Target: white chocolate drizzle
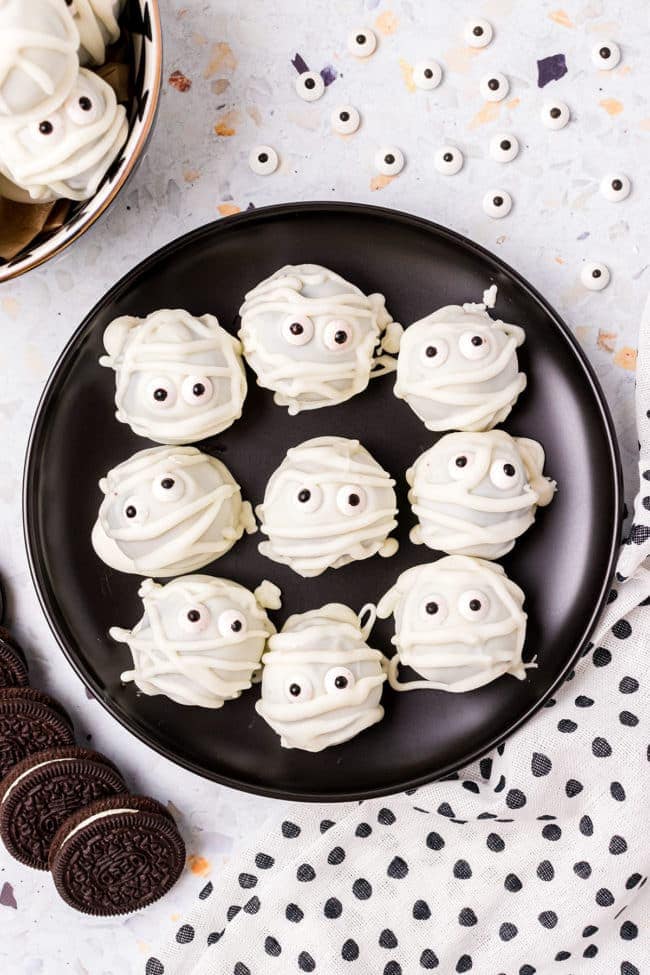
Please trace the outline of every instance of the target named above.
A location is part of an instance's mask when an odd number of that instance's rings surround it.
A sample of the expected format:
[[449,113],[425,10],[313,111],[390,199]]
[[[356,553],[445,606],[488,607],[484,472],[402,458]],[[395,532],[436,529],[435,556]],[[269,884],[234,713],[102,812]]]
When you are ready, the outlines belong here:
[[80,38],[79,58],[81,64],[102,65],[106,59],[106,46],[119,40],[120,32],[118,18],[125,0],[72,0],[71,8],[79,30]]

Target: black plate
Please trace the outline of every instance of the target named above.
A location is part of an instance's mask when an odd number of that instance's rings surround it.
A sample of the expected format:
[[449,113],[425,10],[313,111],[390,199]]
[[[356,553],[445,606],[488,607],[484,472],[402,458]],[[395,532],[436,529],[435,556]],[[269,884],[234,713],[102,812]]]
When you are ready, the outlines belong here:
[[[619,536],[621,501],[619,461],[610,416],[595,377],[563,322],[530,286],[494,256],[453,232],[415,217],[359,204],[290,204],[244,214],[197,230],[159,251],[126,276],[97,305],[68,344],[44,391],[31,435],[24,484],[24,520],[32,575],[50,625],[75,670],[114,716],[141,739],[175,762],[225,784],[272,796],[328,801],[368,797],[413,787],[462,767],[506,737],[541,706],[574,663],[606,598]],[[179,706],[162,697],[145,697],[120,684],[119,673],[130,664],[129,650],[106,637],[110,625],[132,625],[140,616],[137,578],[107,569],[92,552],[90,534],[101,496],[96,483],[107,470],[148,444],[113,417],[113,373],[98,366],[103,328],[118,314],[144,315],[161,307],[184,307],[196,314],[215,313],[225,327],[238,328],[237,310],[244,293],[280,265],[307,261],[328,265],[367,291],[382,291],[395,318],[408,324],[442,305],[480,299],[485,287],[498,284],[497,315],[526,326],[527,340],[520,357],[530,384],[505,426],[513,434],[539,438],[547,451],[547,470],[559,481],[560,492],[504,563],[507,572],[526,591],[529,622],[525,659],[537,653],[539,665],[524,683],[506,675],[488,687],[459,696],[434,691],[384,692],[385,720],[350,742],[316,755],[281,749],[278,738],[254,712],[257,688],[216,712]],[[268,577],[283,588],[284,608],[276,620],[335,600],[357,607],[379,598],[404,568],[433,557],[427,549],[409,544],[410,516],[403,472],[434,439],[405,404],[392,395],[392,378],[377,379],[366,392],[346,404],[290,417],[250,380],[244,419],[202,447],[226,460],[250,501],[260,503],[269,476],[290,446],[320,434],[358,437],[398,480],[401,549],[394,559],[374,558],[307,581],[257,554],[258,535],[247,538],[207,570],[253,587]],[[373,634],[374,645],[388,651],[392,624],[380,621]]]

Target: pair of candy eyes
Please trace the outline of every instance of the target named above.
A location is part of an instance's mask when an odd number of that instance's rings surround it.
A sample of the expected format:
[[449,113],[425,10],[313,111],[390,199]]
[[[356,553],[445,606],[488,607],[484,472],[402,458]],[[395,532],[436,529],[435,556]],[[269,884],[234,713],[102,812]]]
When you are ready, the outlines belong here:
[[[486,594],[479,590],[467,590],[461,594],[456,603],[456,607],[460,615],[465,619],[472,622],[483,620],[489,612],[490,602]],[[449,607],[444,597],[436,593],[431,593],[420,603],[420,617],[429,624],[440,625],[445,621],[449,613]]]
[[64,114],[75,126],[84,126],[92,124],[99,118],[100,112],[98,104],[89,94],[77,91],[70,96],[61,110],[53,113],[46,119],[34,123],[29,127],[28,134],[29,139],[36,145],[45,145],[52,146],[58,144],[64,136],[66,131]]
[[[200,376],[188,376],[183,381],[180,390],[181,397],[185,403],[191,406],[199,406],[208,402],[213,398],[214,392],[213,384],[209,378]],[[147,396],[151,405],[157,409],[163,410],[171,408],[176,404],[178,397],[176,385],[169,379],[162,377],[158,377],[151,380],[147,387]]]
[[[341,513],[348,516],[358,515],[365,510],[367,503],[367,496],[364,489],[356,485],[344,485],[336,492],[336,506]],[[322,506],[324,497],[322,489],[315,484],[308,487],[302,487],[296,493],[295,498],[297,507],[302,511],[309,513],[315,512]]]
[[[212,620],[212,615],[208,607],[202,604],[196,604],[187,609],[182,610],[179,616],[180,627],[187,633],[194,634],[203,632],[209,627]],[[220,634],[224,639],[244,636],[247,630],[247,621],[243,613],[236,610],[225,610],[219,614],[216,620],[217,628]]]
[[[493,485],[499,489],[506,490],[520,485],[522,479],[520,470],[510,460],[499,458],[490,465],[489,478]],[[471,453],[464,453],[454,456],[449,460],[448,469],[449,476],[454,480],[462,480],[471,474],[475,458]]]
[[[184,496],[186,488],[185,482],[181,477],[168,473],[163,473],[154,479],[151,489],[151,493],[156,500],[169,503],[178,501]],[[123,506],[123,515],[128,522],[136,524],[143,523],[148,518],[149,512],[147,505],[141,498],[135,496],[127,498]]]
[[[324,681],[324,686],[326,694],[333,694],[352,689],[356,683],[356,679],[350,670],[344,667],[334,667],[327,671]],[[314,688],[310,679],[303,675],[290,678],[285,685],[285,694],[288,701],[293,702],[310,700],[314,695]]]
[[[283,322],[281,328],[282,336],[288,344],[296,346],[305,345],[312,341],[315,333],[315,326],[313,320],[307,316],[288,316]],[[354,338],[354,329],[351,323],[342,319],[336,319],[327,323],[323,331],[322,340],[326,348],[331,351],[342,351],[350,346]]]
[[[490,351],[490,342],[486,336],[473,332],[464,332],[458,340],[458,349],[462,357],[471,361],[476,361],[486,357]],[[436,368],[442,365],[448,358],[450,349],[448,342],[442,338],[435,338],[422,347],[421,354],[421,359],[426,368]]]

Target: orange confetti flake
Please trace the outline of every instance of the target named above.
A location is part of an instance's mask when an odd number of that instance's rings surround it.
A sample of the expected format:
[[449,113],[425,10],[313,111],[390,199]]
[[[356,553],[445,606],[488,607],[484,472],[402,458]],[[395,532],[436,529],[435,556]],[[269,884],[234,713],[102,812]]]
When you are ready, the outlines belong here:
[[241,212],[241,208],[233,203],[223,203],[218,205],[217,209],[221,216],[229,216],[237,214]]
[[637,350],[631,347],[623,347],[618,351],[614,357],[614,363],[626,370],[631,371],[636,371],[637,355]]
[[615,350],[617,336],[617,332],[608,331],[600,328],[597,337],[597,347],[602,351],[609,353],[613,353]]
[[387,10],[380,15],[375,22],[376,29],[385,36],[394,35],[399,27],[399,20],[393,11]]
[[215,134],[220,137],[231,137],[236,134],[236,126],[239,121],[239,112],[235,110],[230,110],[222,115],[217,121],[214,127]]
[[191,854],[187,859],[187,865],[189,869],[194,875],[203,876],[207,874],[211,868],[210,862],[202,856]]
[[382,190],[388,186],[392,182],[395,177],[380,174],[373,177],[370,184],[370,188],[373,192],[376,191]]
[[555,259],[556,263],[558,263],[559,265],[563,265],[567,262],[564,259],[559,256],[556,256]]
[[469,128],[475,129],[485,124],[495,121],[499,116],[502,102],[486,102],[480,110],[474,117],[470,123]]
[[219,72],[233,73],[237,66],[237,61],[229,44],[225,40],[212,45],[209,62],[204,72],[204,76],[207,80]]
[[200,171],[195,169],[188,168],[184,170],[183,174],[183,178],[185,182],[189,183],[193,183],[199,180],[201,175]]
[[623,112],[624,107],[622,102],[614,98],[608,98],[600,101],[599,104],[610,116],[614,116]]
[[549,18],[556,23],[567,28],[572,28],[576,26],[572,21],[569,16],[564,10],[559,9],[549,13]]
[[178,91],[183,93],[189,91],[192,86],[192,81],[184,74],[179,70],[175,70],[169,77],[168,81],[169,85]]
[[577,326],[575,329],[576,336],[581,343],[584,344],[588,341],[592,331],[592,326]]
[[463,46],[448,50],[444,56],[445,70],[461,74],[468,74],[473,60],[481,53],[480,49],[472,48],[469,46]]
[[230,81],[224,78],[220,78],[211,83],[211,91],[216,95],[220,95],[228,89],[230,85]]
[[416,86],[413,79],[414,67],[403,59],[400,59],[399,64],[403,80],[406,87],[409,92],[414,93],[416,90]]
[[511,111],[515,109],[519,106],[520,102],[520,97],[516,97],[511,99],[506,103],[506,107]]

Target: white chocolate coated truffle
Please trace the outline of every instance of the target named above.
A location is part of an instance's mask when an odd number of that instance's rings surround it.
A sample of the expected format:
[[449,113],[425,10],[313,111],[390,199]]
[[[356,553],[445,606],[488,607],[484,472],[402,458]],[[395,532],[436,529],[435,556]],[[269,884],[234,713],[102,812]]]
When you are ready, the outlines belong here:
[[69,4],[79,31],[80,38],[79,59],[81,64],[102,65],[106,59],[106,47],[119,39],[120,33],[120,27],[118,21],[125,0],[66,0]]
[[100,364],[116,371],[116,416],[119,421],[128,424],[137,435],[165,444],[187,444],[218,434],[233,424],[241,415],[247,387],[239,341],[223,329],[213,315],[194,317],[185,310],[158,310],[143,318],[123,316],[110,323],[104,334],[104,344],[107,354],[100,359]]
[[92,534],[92,543],[96,553],[106,564],[123,572],[161,578],[196,571],[226,553],[245,532],[253,533],[255,525],[250,503],[242,501],[240,488],[224,464],[192,447],[173,447],[161,446],[140,451],[110,471],[99,483],[104,496]]
[[492,319],[482,304],[466,304],[462,306],[448,306],[440,309],[406,329],[401,339],[395,395],[405,400],[430,431],[460,430],[486,430],[505,420],[526,384],[526,376],[518,371],[517,348],[525,341],[525,333],[521,327]]
[[48,202],[60,198],[82,201],[93,196],[111,164],[126,141],[128,130],[125,108],[117,103],[113,89],[97,75],[85,69],[80,69],[75,83],[65,102],[57,109],[35,120],[3,133],[2,150],[2,166],[5,176],[27,191],[34,202]]
[[39,120],[55,109],[66,99],[77,77],[79,66],[77,51],[79,44],[79,34],[71,14],[62,0],[4,0],[0,5],[0,127],[22,125],[33,120]]
[[365,606],[358,617],[352,610],[342,604],[329,604],[319,609],[290,617],[280,631],[269,639],[267,653],[263,656],[262,693],[255,709],[281,738],[281,747],[316,752],[349,740],[383,718],[384,711],[380,704],[385,675],[385,659],[380,651],[370,647],[367,641],[375,619],[375,606]]
[[366,559],[377,553],[388,558],[397,552],[398,542],[388,535],[396,526],[397,505],[393,479],[358,441],[337,437],[323,437],[310,440],[290,449],[284,460],[268,481],[263,503],[256,509],[262,531],[269,539],[259,544],[259,551],[268,558],[286,565],[303,577],[317,577],[328,568],[338,568],[356,560]]
[[365,389],[371,378],[395,370],[396,360],[382,351],[390,346],[397,327],[386,309],[384,296],[377,294],[366,295],[334,272],[316,265],[285,266],[249,292],[240,310],[241,324],[239,335],[247,361],[256,374],[259,385],[273,391],[275,404],[288,407],[290,414],[342,403]]
[[412,509],[419,521],[410,534],[411,542],[451,554],[476,556],[487,559],[499,558],[514,548],[515,540],[533,524],[537,507],[548,505],[553,498],[555,483],[543,475],[544,451],[538,442],[525,438],[514,438],[501,429],[484,432],[455,432],[442,437],[433,447],[423,453],[406,473]]
[[254,594],[236,582],[205,575],[190,575],[175,579],[163,586],[148,579],[143,582],[139,590],[144,612],[140,621],[131,629],[111,628],[110,635],[116,641],[128,644],[133,658],[133,668],[122,673],[121,681],[134,683],[144,693],[151,696],[163,694],[178,704],[218,709],[250,687],[254,676],[260,670],[260,661],[267,639],[275,630],[266,613],[269,595],[275,608],[279,607],[279,590],[269,582],[263,583]]
[[[394,587],[380,600],[377,612],[382,619],[394,614],[396,631],[393,641],[398,653],[389,661],[388,680],[395,690],[429,689],[462,692],[480,687],[507,673],[524,680],[527,665],[522,662],[527,617],[523,610],[524,592],[507,577],[500,564],[463,556],[447,556],[434,563],[415,566],[401,574]],[[424,679],[401,684],[399,680],[399,665],[409,666]]]

